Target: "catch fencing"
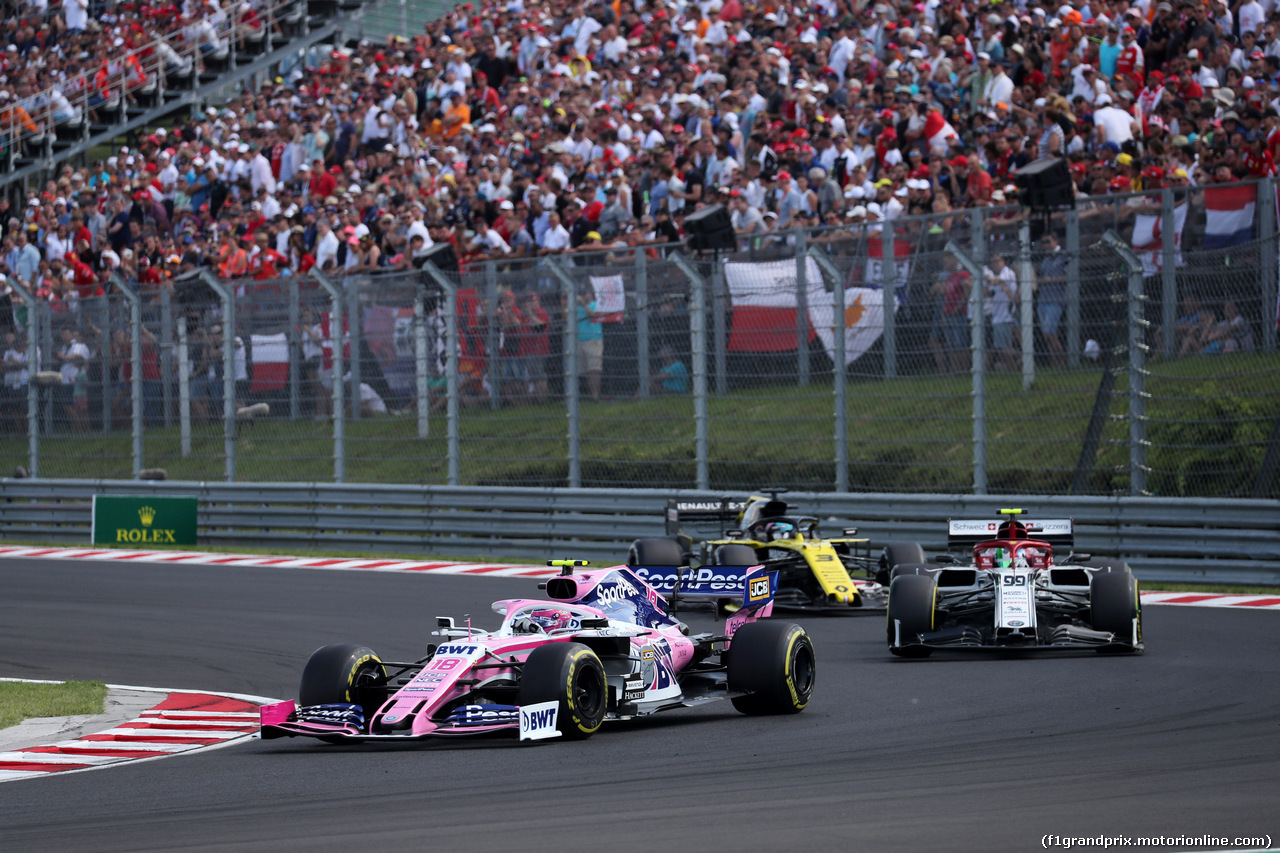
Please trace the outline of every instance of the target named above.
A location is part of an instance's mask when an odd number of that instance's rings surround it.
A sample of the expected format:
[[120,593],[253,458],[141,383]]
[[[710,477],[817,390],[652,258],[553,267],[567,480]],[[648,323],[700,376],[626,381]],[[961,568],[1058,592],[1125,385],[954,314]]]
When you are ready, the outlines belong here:
[[7,370],[0,468],[43,478],[164,476],[185,480],[403,483],[458,486],[748,489],[771,484],[816,492],[1276,497],[1280,449],[1280,359],[1276,347],[1277,270],[1276,183],[1269,181],[1221,188],[1176,189],[1083,200],[1076,209],[1038,218],[1012,208],[975,209],[740,238],[735,251],[692,253],[682,244],[627,246],[532,259],[464,260],[460,269],[221,282],[206,274],[155,288],[120,282],[111,295],[72,303],[22,302],[6,352],[40,370]]
[[[527,561],[578,558],[609,565],[623,560],[633,538],[664,535],[666,500],[719,501],[722,492],[598,489],[553,489],[387,485],[113,481],[0,479],[0,528],[6,541],[54,542],[89,547],[91,497],[95,494],[198,497],[200,544],[207,547],[299,549],[320,548],[356,553],[390,553]],[[1203,500],[1132,497],[896,495],[898,494],[787,493],[787,500],[804,513],[816,516],[827,536],[855,524],[876,553],[889,541],[917,541],[930,551],[945,551],[947,518],[995,518],[1000,507],[1021,506],[1038,517],[1075,519],[1075,551],[1125,558],[1145,580],[1265,584],[1280,583],[1280,502],[1269,500]]]

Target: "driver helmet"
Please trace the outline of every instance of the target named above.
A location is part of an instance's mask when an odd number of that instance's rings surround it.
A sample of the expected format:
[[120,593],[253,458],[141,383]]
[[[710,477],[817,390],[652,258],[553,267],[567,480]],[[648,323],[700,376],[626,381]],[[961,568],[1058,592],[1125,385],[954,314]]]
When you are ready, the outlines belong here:
[[1011,552],[1007,549],[1001,548],[997,548],[995,553],[994,564],[997,568],[1010,568],[1012,564]]
[[765,529],[767,534],[767,539],[771,541],[793,538],[795,534],[795,525],[790,522],[780,521],[768,523]]

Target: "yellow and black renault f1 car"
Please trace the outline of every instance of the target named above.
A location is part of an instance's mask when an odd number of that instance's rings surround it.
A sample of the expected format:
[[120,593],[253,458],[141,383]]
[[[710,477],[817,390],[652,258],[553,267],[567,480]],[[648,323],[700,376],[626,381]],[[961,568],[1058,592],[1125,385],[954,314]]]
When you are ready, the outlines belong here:
[[[778,497],[786,490],[769,488],[744,500],[727,498],[710,501],[670,499],[666,509],[666,538],[635,539],[628,555],[628,565],[645,567],[649,572],[668,570],[674,575],[681,566],[696,569],[696,576],[713,582],[717,566],[765,565],[779,577],[775,608],[813,612],[854,612],[884,608],[889,573],[898,563],[920,563],[925,555],[915,543],[890,543],[878,558],[872,558],[868,539],[856,537],[857,528],[844,528],[839,538],[824,538],[817,517],[793,513],[793,508]],[[716,538],[702,538],[701,533],[711,526],[717,530]],[[685,532],[686,525],[699,536]]]

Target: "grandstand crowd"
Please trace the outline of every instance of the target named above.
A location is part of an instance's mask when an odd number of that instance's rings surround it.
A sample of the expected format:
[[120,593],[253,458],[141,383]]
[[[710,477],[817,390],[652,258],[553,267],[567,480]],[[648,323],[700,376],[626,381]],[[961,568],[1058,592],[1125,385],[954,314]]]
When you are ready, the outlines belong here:
[[[61,164],[55,179],[21,199],[0,198],[0,270],[52,300],[76,300],[108,289],[112,270],[154,293],[180,273],[207,266],[223,277],[269,279],[317,268],[340,274],[405,268],[436,243],[449,242],[462,262],[681,240],[685,215],[707,204],[726,203],[739,234],[891,220],[905,215],[1011,202],[1016,170],[1037,158],[1066,158],[1078,195],[1242,181],[1275,173],[1280,94],[1280,5],[1271,0],[1081,1],[1040,7],[1034,1],[818,2],[513,0],[505,3],[465,3],[414,35],[326,50],[262,86],[151,132],[89,164]],[[44,131],[107,99],[119,79],[126,98],[152,74],[169,74],[219,48],[215,23],[231,21],[239,33],[264,25],[254,2],[122,3],[98,6],[98,0],[40,1],[7,13],[0,65],[0,125],[10,146],[23,132]]]

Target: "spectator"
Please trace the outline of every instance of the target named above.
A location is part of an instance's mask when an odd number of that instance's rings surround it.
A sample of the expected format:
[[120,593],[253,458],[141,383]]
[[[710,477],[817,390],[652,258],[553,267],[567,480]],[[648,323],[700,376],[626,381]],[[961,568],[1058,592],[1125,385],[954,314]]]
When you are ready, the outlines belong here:
[[1014,333],[1015,323],[1013,307],[1018,297],[1016,274],[1001,255],[993,253],[984,272],[987,284],[985,307],[991,326],[994,352],[992,362],[993,369],[1014,370],[1017,366],[1017,353],[1014,347]]
[[588,286],[578,291],[576,311],[577,333],[577,363],[579,376],[585,380],[588,392],[593,401],[599,401],[600,396],[603,361],[603,328],[591,288]]

